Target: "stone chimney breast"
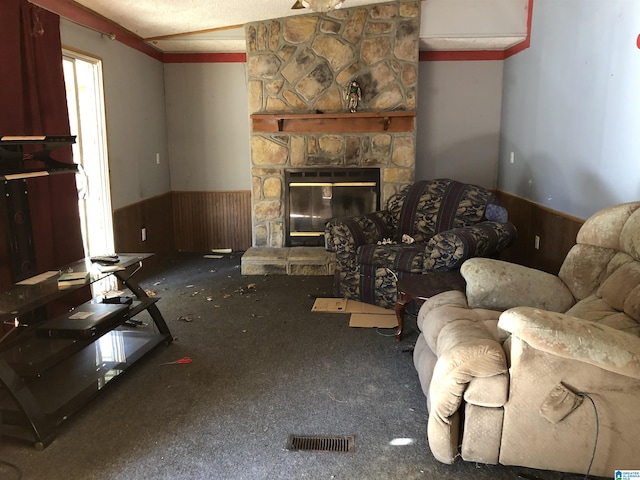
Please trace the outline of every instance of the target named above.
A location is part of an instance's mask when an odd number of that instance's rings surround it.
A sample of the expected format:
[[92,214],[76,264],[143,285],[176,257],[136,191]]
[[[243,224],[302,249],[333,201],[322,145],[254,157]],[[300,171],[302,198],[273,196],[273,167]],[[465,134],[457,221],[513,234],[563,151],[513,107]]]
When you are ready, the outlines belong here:
[[[285,18],[247,24],[245,28],[247,47],[247,77],[249,114],[301,114],[314,115],[349,113],[345,92],[354,79],[360,85],[362,93],[354,120],[360,112],[415,112],[417,101],[419,28],[421,0],[401,0],[372,6],[345,8],[325,13],[311,13]],[[415,177],[416,136],[414,123],[410,131],[342,131],[251,131],[251,142],[253,225],[253,245],[257,247],[283,247],[285,218],[284,170],[288,168],[316,169],[321,167],[350,168],[380,167],[381,204]]]

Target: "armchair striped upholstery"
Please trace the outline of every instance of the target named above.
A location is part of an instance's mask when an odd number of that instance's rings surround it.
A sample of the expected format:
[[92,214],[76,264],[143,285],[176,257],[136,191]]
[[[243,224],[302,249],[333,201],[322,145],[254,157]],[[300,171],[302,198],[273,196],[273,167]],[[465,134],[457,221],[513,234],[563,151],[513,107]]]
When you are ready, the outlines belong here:
[[[430,272],[458,269],[466,259],[476,256],[493,256],[513,243],[516,237],[515,226],[506,220],[506,211],[498,206],[495,195],[487,189],[449,179],[419,181],[407,186],[388,200],[385,210],[356,217],[333,219],[327,222],[325,230],[325,244],[327,249],[336,253],[336,268],[334,282],[334,295],[341,297],[350,298],[392,309],[396,300],[396,281],[404,276],[426,274]],[[415,239],[414,243],[402,243],[405,235]],[[393,243],[382,244],[383,239],[390,239]],[[495,214],[490,216],[496,220],[487,219],[488,211]]]

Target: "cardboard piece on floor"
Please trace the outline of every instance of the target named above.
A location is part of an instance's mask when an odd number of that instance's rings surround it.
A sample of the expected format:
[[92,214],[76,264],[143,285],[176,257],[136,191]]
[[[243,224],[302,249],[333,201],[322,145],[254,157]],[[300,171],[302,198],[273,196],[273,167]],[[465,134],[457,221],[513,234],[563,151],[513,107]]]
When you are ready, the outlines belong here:
[[317,298],[311,310],[317,312],[340,313],[351,313],[349,327],[374,328],[393,328],[397,326],[397,319],[394,311],[370,304],[349,299],[337,298]]
[[385,309],[385,308],[370,304],[349,299],[347,302],[347,312],[351,313],[364,314],[389,315],[395,315],[394,310]]
[[372,328],[395,328],[398,324],[396,316],[394,313],[380,314],[352,313],[350,317],[349,327]]
[[311,311],[320,312],[347,313],[370,314],[389,315],[394,314],[394,310],[390,310],[374,305],[349,299],[339,298],[317,298],[314,303]]
[[325,312],[342,313],[346,313],[347,300],[342,298],[317,298],[314,303],[311,311],[318,312]]

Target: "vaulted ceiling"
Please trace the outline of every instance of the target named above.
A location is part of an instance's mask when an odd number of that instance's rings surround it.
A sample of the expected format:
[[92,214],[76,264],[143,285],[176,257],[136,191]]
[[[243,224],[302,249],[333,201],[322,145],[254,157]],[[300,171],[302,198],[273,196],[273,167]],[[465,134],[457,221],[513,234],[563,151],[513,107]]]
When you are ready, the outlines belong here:
[[[90,14],[101,19],[101,28],[107,29],[110,24],[119,27],[104,33],[117,35],[123,29],[158,51],[165,53],[208,53],[245,52],[245,38],[243,25],[247,23],[309,13],[310,9],[291,9],[296,0],[29,0],[67,18],[74,9],[81,12],[80,18],[87,18]],[[531,0],[422,0],[420,42],[422,51],[505,50],[525,40],[528,34],[528,18]],[[388,0],[345,0],[342,9],[388,2]]]

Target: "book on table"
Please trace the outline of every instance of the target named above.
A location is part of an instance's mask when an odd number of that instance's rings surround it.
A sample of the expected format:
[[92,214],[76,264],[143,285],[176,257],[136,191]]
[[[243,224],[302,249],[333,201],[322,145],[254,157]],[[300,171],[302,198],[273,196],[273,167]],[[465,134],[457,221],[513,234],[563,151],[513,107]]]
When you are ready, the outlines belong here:
[[90,273],[87,271],[76,271],[72,272],[63,272],[58,278],[58,288],[66,288],[71,286],[84,285],[87,281],[89,277]]
[[106,273],[119,271],[126,270],[124,269],[126,268],[119,264],[111,264],[93,263],[92,268],[101,273]]

